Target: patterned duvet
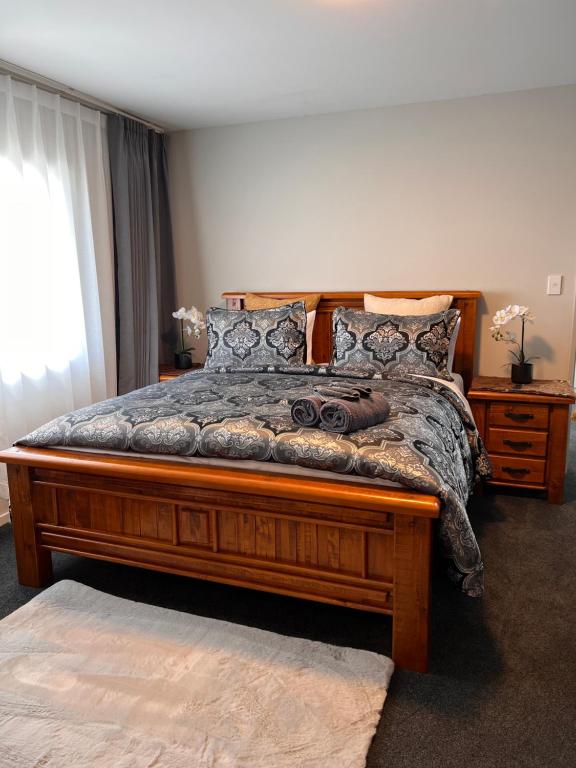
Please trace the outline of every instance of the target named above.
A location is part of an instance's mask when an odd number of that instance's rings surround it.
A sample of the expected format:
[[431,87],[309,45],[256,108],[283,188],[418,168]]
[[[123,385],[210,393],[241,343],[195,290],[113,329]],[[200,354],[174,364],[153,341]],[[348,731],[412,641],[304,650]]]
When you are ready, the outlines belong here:
[[[60,446],[143,453],[244,459],[279,463],[397,482],[410,489],[437,495],[443,503],[438,535],[444,555],[449,559],[449,572],[467,594],[478,597],[483,591],[483,567],[480,552],[465,509],[475,478],[489,475],[489,462],[476,429],[462,401],[449,387],[429,379],[352,371],[323,366],[290,367],[201,370],[69,413],[52,421],[18,441],[18,445],[38,447]],[[370,379],[372,389],[386,394],[392,410],[385,423],[346,435],[300,427],[291,420],[290,407],[294,399],[310,393],[315,384],[342,379]]]

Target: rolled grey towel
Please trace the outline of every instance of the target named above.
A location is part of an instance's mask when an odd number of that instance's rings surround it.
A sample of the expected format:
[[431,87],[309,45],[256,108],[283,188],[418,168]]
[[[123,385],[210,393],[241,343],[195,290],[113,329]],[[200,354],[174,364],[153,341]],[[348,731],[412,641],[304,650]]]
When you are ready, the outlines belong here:
[[325,398],[314,395],[303,397],[296,399],[291,406],[291,413],[293,421],[301,426],[308,427],[312,427],[317,426],[320,422],[320,409],[322,404],[326,402]]
[[328,399],[341,399],[351,401],[355,401],[360,399],[360,393],[347,388],[341,388],[334,386],[323,386],[319,385],[314,388],[314,391],[320,395],[325,402]]
[[390,406],[386,398],[380,393],[372,393],[369,398],[360,398],[356,400],[331,399],[326,401],[320,408],[321,425],[325,430],[344,434],[367,428],[383,422],[388,418],[390,411]]
[[314,389],[325,397],[345,397],[346,399],[350,396],[355,396],[365,398],[369,397],[372,391],[372,388],[361,384],[355,384],[351,382],[341,381],[343,382],[335,382],[328,385],[317,385]]
[[368,397],[373,391],[371,387],[361,382],[345,381],[344,381],[333,384],[339,388],[343,388],[347,390],[351,390],[358,393],[361,397]]

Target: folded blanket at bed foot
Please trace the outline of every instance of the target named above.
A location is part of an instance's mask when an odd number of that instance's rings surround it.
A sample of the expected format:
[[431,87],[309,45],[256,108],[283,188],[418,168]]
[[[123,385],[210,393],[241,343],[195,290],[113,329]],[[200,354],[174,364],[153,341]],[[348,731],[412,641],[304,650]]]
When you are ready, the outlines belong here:
[[370,427],[385,421],[389,415],[390,407],[387,399],[379,393],[373,393],[371,387],[344,382],[328,386],[316,386],[313,395],[296,399],[292,406],[292,418],[297,424],[307,427],[321,426],[324,430],[342,433],[347,433]]

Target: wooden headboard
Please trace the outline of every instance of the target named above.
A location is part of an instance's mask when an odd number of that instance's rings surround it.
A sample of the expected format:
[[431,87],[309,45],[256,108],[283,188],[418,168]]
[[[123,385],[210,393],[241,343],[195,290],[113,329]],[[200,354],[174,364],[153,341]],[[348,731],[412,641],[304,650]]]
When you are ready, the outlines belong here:
[[[477,303],[481,296],[479,291],[365,291],[377,296],[388,298],[414,298],[418,299],[440,294],[447,294],[455,297],[451,306],[461,311],[461,325],[455,351],[454,370],[463,376],[466,392],[470,386],[474,372],[477,318]],[[333,310],[340,306],[362,309],[364,292],[324,292],[318,306],[313,336],[313,353],[315,362],[327,362],[332,358],[332,336],[331,319]],[[221,295],[226,300],[227,309],[242,309],[245,292],[227,292]],[[301,296],[311,292],[266,292],[258,291],[258,295],[270,298],[290,300],[297,296]]]

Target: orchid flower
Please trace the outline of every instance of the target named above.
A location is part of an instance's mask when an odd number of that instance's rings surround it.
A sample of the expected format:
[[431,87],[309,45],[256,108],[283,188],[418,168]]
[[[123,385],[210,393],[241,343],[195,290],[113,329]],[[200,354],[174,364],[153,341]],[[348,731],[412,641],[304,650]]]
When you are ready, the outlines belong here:
[[[494,325],[490,326],[490,330],[492,337],[497,341],[503,341],[507,344],[515,344],[518,348],[517,352],[511,350],[512,353],[520,365],[521,364],[537,358],[526,358],[524,351],[524,341],[525,323],[534,323],[535,317],[530,311],[529,307],[517,304],[513,304],[497,311],[493,317],[493,321]],[[521,324],[521,340],[519,343],[514,332],[506,330],[502,330],[502,326],[519,317]]]
[[185,307],[182,307],[176,311],[172,313],[173,318],[181,320],[186,319],[187,313]]
[[200,338],[202,329],[203,330],[207,327],[202,313],[194,306],[188,310],[184,307],[180,307],[177,311],[173,312],[171,316],[180,321],[180,348],[177,353],[185,353],[191,351],[194,347],[186,347],[185,340],[185,335]]

